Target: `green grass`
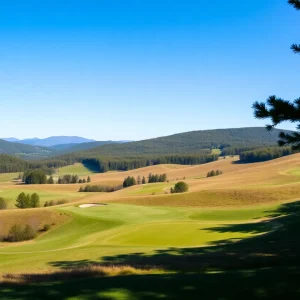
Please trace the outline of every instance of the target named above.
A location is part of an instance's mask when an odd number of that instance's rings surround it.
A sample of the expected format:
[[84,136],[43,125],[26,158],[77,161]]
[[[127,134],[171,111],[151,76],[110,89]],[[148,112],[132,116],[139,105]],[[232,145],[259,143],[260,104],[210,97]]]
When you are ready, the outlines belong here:
[[289,170],[287,173],[287,174],[292,175],[300,176],[300,168],[294,168],[296,169]]
[[37,190],[35,190],[33,186],[30,190],[26,189],[22,190],[22,188],[8,189],[1,189],[1,186],[0,188],[0,197],[2,197],[6,200],[8,204],[8,208],[14,208],[15,201],[18,196],[21,192],[30,193],[28,194],[37,193],[40,197],[40,204],[43,205],[47,201],[55,200],[53,201],[61,200],[72,201],[77,199],[78,200],[85,196],[85,193],[70,192],[70,193],[66,192],[62,193],[63,192],[49,192]]
[[154,193],[157,194],[162,194],[166,191],[169,192],[171,187],[175,184],[165,183],[150,183],[152,184],[147,184],[138,186],[138,189],[128,192],[129,195],[150,195]]
[[76,174],[79,176],[86,176],[90,175],[94,173],[93,171],[82,164],[80,163],[76,163],[76,164],[60,168],[59,167],[59,171],[57,175],[62,176],[66,174]]
[[[0,260],[1,272],[38,272],[31,277],[25,274],[22,280],[0,282],[0,299],[6,300],[19,299],[85,299],[132,299],[136,300],[165,299],[225,299],[229,300],[242,299],[299,299],[300,256],[296,254],[300,251],[299,233],[300,225],[300,202],[271,206],[256,206],[236,210],[213,209],[153,207],[136,206],[115,204],[106,206],[83,209],[74,206],[58,209],[62,213],[67,213],[73,215],[73,220],[27,244],[0,248]],[[129,274],[106,275],[99,273],[84,274],[79,267],[95,264],[142,266],[159,266],[163,271],[144,274],[133,273]],[[276,220],[262,223],[253,221],[268,216],[282,216]],[[64,275],[63,271],[70,269],[78,270],[74,275]],[[60,270],[52,276],[46,269]],[[207,246],[202,247],[200,242]],[[248,223],[242,220],[252,221]],[[265,232],[269,234],[260,235]]]
[[227,223],[234,224],[243,224],[243,220],[247,217],[253,219],[266,216],[277,207],[266,207],[261,209],[253,208],[253,212],[245,213],[242,209],[240,215],[238,210],[233,214],[226,210],[206,210],[185,208],[149,207],[117,204],[112,204],[104,206],[83,209],[73,206],[58,209],[62,213],[73,215],[72,221],[41,236],[33,242],[1,248],[0,242],[0,263],[2,271],[11,272],[45,269],[59,261],[70,261],[74,260],[85,261],[102,261],[108,256],[123,255],[136,252],[151,253],[157,248],[176,247],[186,247],[208,245],[213,244],[225,239],[230,240],[248,238],[269,230],[273,226],[267,226],[260,228],[260,232],[252,231],[247,232],[241,225],[234,231],[226,230]]
[[213,149],[212,148],[211,153],[214,154],[220,155],[221,154],[221,150],[219,149]]
[[17,179],[19,175],[19,173],[1,173],[0,176],[0,183],[6,182],[10,182],[15,179]]

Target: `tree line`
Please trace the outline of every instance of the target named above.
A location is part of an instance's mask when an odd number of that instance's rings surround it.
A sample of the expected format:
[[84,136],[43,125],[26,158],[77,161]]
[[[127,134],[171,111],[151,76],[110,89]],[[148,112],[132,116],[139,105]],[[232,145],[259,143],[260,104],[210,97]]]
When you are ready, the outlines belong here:
[[137,178],[135,178],[131,176],[126,177],[123,182],[123,186],[124,188],[136,185],[145,184],[148,182],[148,183],[165,182],[167,181],[167,174],[151,174],[151,172],[148,176],[148,180],[147,182],[145,176],[141,177],[139,174]]
[[117,186],[99,185],[87,185],[84,187],[80,187],[79,192],[113,192],[121,189],[124,187],[121,185]]
[[[54,180],[52,175],[51,174],[47,180],[47,178],[46,173],[41,169],[36,169],[34,170],[27,170],[23,173],[22,180],[25,184],[55,184]],[[83,178],[78,178],[80,177],[76,174],[66,174],[64,175],[59,177],[57,183],[58,184],[71,184],[91,182],[91,179],[89,175],[87,179]]]
[[273,147],[269,148],[264,148],[248,151],[247,151],[240,153],[240,161],[244,163],[248,163],[261,162],[270,160],[289,155],[293,154],[295,152],[290,148],[292,147],[281,147],[283,148],[276,147]]

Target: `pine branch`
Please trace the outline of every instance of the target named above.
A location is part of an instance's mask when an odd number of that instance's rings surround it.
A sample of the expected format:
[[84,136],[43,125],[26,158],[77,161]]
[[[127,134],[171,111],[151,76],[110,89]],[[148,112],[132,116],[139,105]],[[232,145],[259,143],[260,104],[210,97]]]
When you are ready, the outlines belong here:
[[279,134],[279,139],[278,144],[279,146],[292,145],[292,149],[295,150],[299,150],[300,148],[300,132],[298,131],[299,132],[294,132],[291,134],[289,134],[282,132]]
[[288,3],[298,10],[300,10],[300,0],[288,0]]
[[297,54],[298,53],[300,53],[300,44],[293,44],[291,47],[291,48],[293,51],[293,52]]

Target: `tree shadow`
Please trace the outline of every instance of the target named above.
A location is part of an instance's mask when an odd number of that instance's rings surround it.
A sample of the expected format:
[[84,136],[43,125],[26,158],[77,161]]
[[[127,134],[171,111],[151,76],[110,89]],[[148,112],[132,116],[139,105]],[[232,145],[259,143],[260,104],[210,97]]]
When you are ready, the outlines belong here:
[[[182,248],[171,247],[166,249],[159,249],[151,253],[134,253],[102,257],[97,261],[86,260],[64,261],[53,261],[50,265],[59,268],[58,272],[69,269],[77,269],[88,265],[115,266],[132,266],[138,268],[148,266],[159,267],[166,273],[147,275],[121,275],[109,277],[105,277],[94,274],[86,274],[75,278],[54,277],[49,279],[49,274],[39,274],[27,281],[0,283],[0,299],[65,299],[74,298],[91,300],[92,299],[190,299],[224,299],[228,300],[243,299],[299,299],[300,295],[299,285],[300,271],[300,241],[299,237],[300,223],[299,213],[300,209],[300,201],[284,204],[274,211],[270,211],[270,216],[281,216],[275,220],[282,225],[267,234],[241,240],[227,239],[206,247]],[[273,220],[268,220],[262,223],[236,224],[209,228],[217,232],[242,232],[257,233],[264,232]]]

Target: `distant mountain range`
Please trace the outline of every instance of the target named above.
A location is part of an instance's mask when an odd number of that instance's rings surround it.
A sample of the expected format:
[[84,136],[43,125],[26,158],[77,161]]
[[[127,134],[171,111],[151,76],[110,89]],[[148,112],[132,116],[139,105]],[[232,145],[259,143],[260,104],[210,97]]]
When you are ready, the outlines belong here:
[[23,139],[21,140],[13,137],[7,138],[3,138],[3,140],[11,142],[15,142],[34,146],[49,147],[55,146],[57,145],[78,144],[90,142],[95,142],[95,140],[76,136],[50,136],[52,137],[44,138],[45,139],[33,138]]

